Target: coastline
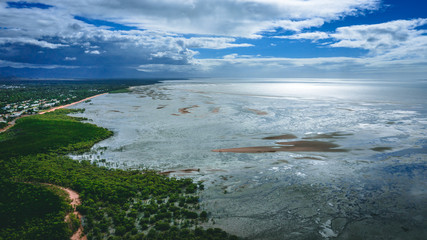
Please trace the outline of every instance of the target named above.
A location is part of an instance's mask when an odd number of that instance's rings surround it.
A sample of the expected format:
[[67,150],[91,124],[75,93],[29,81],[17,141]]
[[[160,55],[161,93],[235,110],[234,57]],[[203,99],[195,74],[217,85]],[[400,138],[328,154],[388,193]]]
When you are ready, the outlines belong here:
[[99,94],[89,97],[86,98],[69,104],[59,106],[51,108],[45,111],[40,112],[37,114],[42,114],[54,111],[58,109],[66,108],[67,107],[83,102],[99,96],[109,94],[107,93],[101,93],[103,94]]
[[[66,108],[67,107],[83,102],[99,96],[109,94],[107,93],[102,93],[100,94],[99,94],[89,97],[86,98],[69,104],[59,106],[51,108],[47,110],[36,113],[38,114],[42,114],[54,111],[58,109]],[[11,121],[9,125],[1,129],[0,128],[0,133],[7,131],[7,130],[15,125],[16,121],[16,120],[29,116],[33,116],[31,115],[23,115],[19,117],[18,117],[12,121]]]
[[[12,182],[16,179],[36,179],[40,182],[52,183],[64,190],[62,186],[68,187],[70,191],[66,190],[74,210],[79,210],[86,220],[91,223],[84,226],[84,230],[78,230],[72,234],[71,238],[62,237],[61,239],[84,240],[82,233],[86,233],[87,239],[100,234],[102,239],[111,237],[120,239],[125,236],[139,239],[149,232],[153,239],[168,239],[178,235],[185,239],[199,234],[201,239],[220,239],[229,240],[237,238],[218,228],[202,228],[205,221],[209,221],[208,213],[199,209],[199,192],[205,188],[201,182],[194,183],[192,179],[187,178],[183,179],[171,178],[158,174],[154,171],[125,171],[117,169],[109,169],[85,162],[76,161],[64,155],[75,150],[86,149],[102,139],[111,136],[111,131],[89,123],[71,120],[74,116],[65,117],[67,112],[78,111],[72,108],[65,111],[59,111],[55,114],[42,115],[22,121],[18,121],[15,127],[30,132],[29,137],[23,134],[17,134],[13,136],[6,136],[5,143],[1,145],[0,153],[10,151],[9,145],[19,142],[15,155],[20,159],[17,164],[5,169],[5,176]],[[51,236],[56,233],[51,228],[61,234],[71,235],[65,228],[57,229],[55,222],[73,220],[67,223],[73,230],[79,227],[74,217],[65,217],[61,214],[57,219],[47,219],[45,226],[36,222],[30,226],[41,236]],[[137,214],[142,213],[140,206],[144,207],[149,206],[151,219],[161,218],[159,222],[143,222],[142,229],[137,229],[138,224],[142,224]],[[122,216],[124,210],[138,213],[127,216],[126,228],[114,224],[113,220]],[[19,226],[14,225],[9,228],[0,231],[0,237],[7,236],[9,229],[13,229],[16,233],[24,236],[26,229],[20,230]],[[36,140],[45,136],[46,140],[37,145],[34,152],[24,150]],[[170,193],[185,204],[168,204]],[[33,121],[37,122],[38,118],[52,120],[45,123],[30,125]],[[63,134],[64,123],[73,122],[66,130],[67,134]],[[79,204],[79,193],[84,207],[75,209],[74,206]],[[142,195],[137,194],[136,189],[150,189]],[[64,135],[66,141],[57,141],[59,135]],[[47,149],[46,145],[51,147],[48,153],[37,149]],[[144,200],[148,198],[157,200],[149,203]],[[26,204],[15,207],[19,210],[27,206]],[[180,214],[172,215],[172,211],[179,211]],[[141,205],[133,204],[136,198]],[[127,208],[116,208],[119,204]],[[43,207],[50,199],[45,199]],[[165,207],[167,216],[163,216]],[[104,219],[97,219],[98,214]],[[77,217],[81,219],[78,214],[74,213]],[[21,200],[18,195],[17,200]]]

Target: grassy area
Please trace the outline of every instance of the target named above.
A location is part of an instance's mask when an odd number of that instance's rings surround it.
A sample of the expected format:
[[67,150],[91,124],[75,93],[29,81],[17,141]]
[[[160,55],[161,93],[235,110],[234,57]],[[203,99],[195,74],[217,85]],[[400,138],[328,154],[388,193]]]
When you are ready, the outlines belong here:
[[132,91],[128,88],[124,88],[122,89],[115,90],[108,92],[110,93],[114,93],[112,94],[117,93],[128,93]]
[[[165,177],[153,171],[129,171],[100,167],[87,161],[77,162],[64,155],[73,151],[83,151],[88,149],[95,143],[110,136],[111,132],[107,130],[65,115],[79,110],[62,109],[51,113],[20,119],[12,129],[0,135],[0,182],[3,192],[1,197],[0,216],[2,223],[8,219],[24,219],[20,221],[15,221],[0,230],[0,239],[52,239],[66,239],[71,231],[65,227],[63,221],[67,208],[63,206],[64,200],[48,188],[41,186],[34,186],[25,182],[49,183],[70,188],[80,193],[82,204],[78,209],[84,216],[84,230],[89,239],[236,239],[219,229],[203,229],[199,227],[201,223],[208,220],[208,214],[200,209],[197,193],[204,187],[201,183],[193,183],[191,179],[178,179]],[[46,209],[46,212],[37,212],[37,209]]]
[[30,116],[18,119],[16,125],[5,134],[0,135],[0,156],[5,159],[15,156],[19,156],[40,153],[54,152],[59,153],[66,153],[74,150],[77,151],[88,150],[95,143],[112,135],[112,133],[106,129],[98,127],[92,124],[79,122],[80,119],[70,117],[65,114],[73,112],[71,110],[65,109],[61,109],[54,112],[47,114]]

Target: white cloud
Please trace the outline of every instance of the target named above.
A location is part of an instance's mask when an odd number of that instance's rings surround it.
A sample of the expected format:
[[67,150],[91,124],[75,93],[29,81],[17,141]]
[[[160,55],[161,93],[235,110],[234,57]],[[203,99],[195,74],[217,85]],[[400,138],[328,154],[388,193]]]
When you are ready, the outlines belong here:
[[193,38],[186,39],[182,39],[184,42],[186,47],[191,48],[200,48],[217,49],[221,49],[239,47],[249,47],[253,46],[252,44],[242,43],[240,44],[232,43],[236,41],[235,40],[234,38],[223,38],[203,37],[191,37]]
[[[76,55],[72,51],[60,56],[59,60],[72,61],[78,58],[65,55],[77,56],[80,61],[87,54],[102,55],[113,60],[129,58],[126,66],[138,64],[136,70],[146,72],[193,72],[197,73],[220,72],[230,69],[229,74],[250,74],[255,71],[280,74],[291,71],[308,72],[315,69],[319,72],[335,69],[383,70],[393,66],[393,71],[406,69],[413,63],[419,72],[423,70],[417,66],[425,66],[427,57],[427,40],[426,31],[416,28],[426,23],[427,19],[401,20],[378,24],[341,27],[332,32],[303,32],[308,28],[321,26],[326,22],[343,18],[350,15],[358,15],[378,8],[380,0],[203,0],[149,0],[145,1],[135,0],[108,1],[90,0],[59,1],[55,0],[27,0],[27,2],[39,2],[55,6],[48,9],[7,8],[7,2],[0,2],[0,45],[13,44],[27,44],[39,46],[46,52],[68,48],[77,48],[80,55]],[[275,32],[278,28],[294,31],[295,35],[280,37],[291,39],[308,39],[314,42],[328,39],[327,43],[322,42],[323,46],[367,49],[370,54],[361,58],[273,58],[239,55],[235,53],[226,55],[221,59],[196,59],[198,49],[220,49],[250,47],[254,45],[244,42],[244,38],[260,38],[265,32]],[[99,27],[77,20],[74,16],[98,19],[139,27],[141,30],[122,31],[103,27]],[[55,64],[47,65],[9,62],[2,60],[0,66],[36,68],[63,67]]]
[[328,34],[328,33],[316,31],[317,32],[310,32],[300,33],[288,36],[278,36],[274,38],[291,39],[309,39],[315,41],[322,39],[327,39],[332,37]]
[[230,54],[223,56],[223,59],[234,59],[238,57],[239,55],[236,53],[232,53],[234,54]]
[[[29,8],[7,8],[7,3],[0,3],[0,21],[2,29],[0,33],[0,45],[5,43],[18,44],[29,44],[52,49],[70,47],[81,47],[84,53],[90,55],[107,55],[117,57],[125,57],[139,59],[153,60],[158,59],[176,61],[189,62],[198,52],[191,49],[221,49],[241,47],[251,47],[251,44],[243,43],[235,43],[236,39],[232,37],[196,37],[186,37],[174,33],[157,30],[141,30],[121,31],[113,30],[102,27],[97,27],[75,19],[73,15],[85,15],[84,12],[79,12],[71,6],[61,5],[65,3],[43,1],[36,1],[56,6],[48,9]],[[89,1],[81,4],[89,6],[95,12],[104,7]],[[96,16],[92,17],[103,19],[104,16]],[[126,11],[134,12],[129,7]],[[130,14],[124,14],[124,19]],[[108,10],[104,15],[109,15]]]
[[137,67],[136,70],[141,72],[152,73],[160,72],[163,73],[167,72],[176,73],[186,73],[190,71],[194,71],[199,69],[200,68],[196,65],[190,64],[192,65],[188,65],[168,64],[145,64]]
[[194,76],[214,76],[243,77],[275,77],[298,76],[310,77],[314,76],[321,77],[328,77],[333,76],[344,77],[339,73],[343,72],[345,77],[353,76],[362,77],[369,77],[376,76],[394,78],[408,77],[408,72],[413,76],[425,76],[427,73],[427,59],[417,59],[395,60],[384,61],[379,57],[365,57],[361,58],[351,57],[330,57],[308,58],[282,58],[240,55],[235,54],[224,55],[223,58],[193,59],[189,64],[183,65],[155,64],[150,64],[140,65],[137,70],[151,73],[162,72],[190,73]]
[[23,37],[17,37],[13,38],[9,37],[0,37],[0,44],[13,43],[24,44],[28,44],[38,46],[44,48],[55,49],[61,47],[65,47],[69,45],[62,44],[58,44],[50,43],[46,41],[34,39]]
[[369,56],[385,61],[389,60],[404,59],[427,59],[427,31],[422,29],[417,29],[417,27],[427,25],[427,19],[414,19],[410,20],[397,20],[378,24],[364,25],[356,25],[337,28],[334,33],[318,32],[310,32],[300,33],[288,36],[280,36],[275,38],[294,39],[309,39],[315,41],[322,39],[329,39],[330,43],[323,43],[324,46],[339,48],[340,47],[365,49],[369,51]]
[[284,70],[298,68],[310,67],[321,68],[323,69],[327,68],[331,69],[340,67],[349,63],[355,63],[362,62],[365,61],[357,58],[341,57],[310,58],[284,58],[270,57],[248,56],[241,56],[237,54],[229,54],[231,55],[226,55],[221,59],[201,59],[195,60],[194,65],[198,65],[200,68],[200,70],[207,71],[212,71],[218,67],[235,65],[233,66],[244,66],[250,68],[261,69],[268,70],[266,69]]
[[51,0],[38,0],[44,3],[56,6],[60,9],[66,9],[70,14],[112,21],[145,29],[188,34],[197,34],[242,37],[257,37],[261,31],[269,31],[278,27],[298,31],[304,28],[321,25],[325,21],[335,20],[345,16],[359,14],[364,11],[377,9],[379,4],[380,0],[295,0],[290,1],[274,0],[187,0],[183,1],[169,0],[146,1],[134,0],[110,1],[88,0],[61,1]]
[[2,60],[0,60],[0,68],[4,67],[19,68],[33,68],[52,69],[58,68],[73,69],[78,68],[80,67],[74,66],[55,65],[45,64],[36,64],[17,62]]
[[100,51],[96,50],[85,50],[85,53],[88,54],[97,55],[101,54]]
[[276,21],[272,24],[270,28],[280,27],[284,29],[293,31],[298,32],[304,29],[314,27],[319,27],[323,25],[325,21],[329,20],[328,19],[320,18],[311,18],[311,19],[292,21],[294,20],[286,20]]
[[55,37],[68,36],[83,31],[94,30],[95,27],[74,19],[72,15],[64,9],[54,8],[45,9],[31,8],[7,8],[7,3],[3,2],[0,5],[0,23],[3,28],[0,32],[0,37],[36,39],[41,40],[46,37]]
[[255,55],[257,56],[251,55],[240,55],[236,53],[234,53],[232,54],[225,55],[224,54],[223,59],[248,59],[259,58],[262,56],[260,55]]
[[381,52],[404,45],[416,38],[420,37],[427,32],[424,30],[417,30],[414,28],[427,24],[427,19],[415,19],[413,20],[397,20],[379,24],[365,25],[357,25],[337,28],[335,33],[331,34],[331,37],[339,41],[330,45],[333,47],[338,47],[361,48],[377,52]]

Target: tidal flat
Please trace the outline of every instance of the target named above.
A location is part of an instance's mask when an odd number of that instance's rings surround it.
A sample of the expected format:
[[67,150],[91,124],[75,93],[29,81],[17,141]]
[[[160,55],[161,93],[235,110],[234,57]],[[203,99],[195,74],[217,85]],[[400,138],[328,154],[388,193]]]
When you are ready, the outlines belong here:
[[207,79],[209,80],[167,81],[153,85],[132,87],[130,93],[108,94],[92,99],[91,103],[80,103],[70,108],[85,108],[86,112],[75,115],[90,119],[93,124],[110,129],[115,135],[96,144],[89,153],[71,156],[75,159],[89,159],[103,166],[128,169],[154,169],[175,177],[191,177],[198,181],[204,181],[206,189],[201,196],[201,207],[209,212],[214,221],[206,223],[207,227],[219,227],[232,234],[253,239],[421,239],[427,235],[427,96],[427,82],[408,83],[320,79],[286,79],[229,80]]

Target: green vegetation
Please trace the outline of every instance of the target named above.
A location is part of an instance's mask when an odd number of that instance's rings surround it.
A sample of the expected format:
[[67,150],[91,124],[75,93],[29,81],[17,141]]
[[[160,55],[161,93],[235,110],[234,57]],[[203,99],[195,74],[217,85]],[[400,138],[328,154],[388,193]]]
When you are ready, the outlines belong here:
[[108,93],[114,93],[112,94],[117,93],[127,93],[132,91],[128,88],[122,88],[124,89],[113,90]]
[[61,109],[48,114],[38,115],[22,118],[17,120],[17,125],[11,129],[5,134],[0,136],[1,145],[0,150],[0,156],[7,158],[20,155],[27,155],[31,154],[52,152],[64,154],[68,152],[89,150],[94,143],[111,136],[112,133],[106,129],[98,127],[92,124],[86,123],[82,123],[71,117],[64,115],[73,111]]
[[45,187],[40,185],[29,184],[16,182],[4,181],[0,181],[0,203],[0,224],[1,228],[0,233],[0,239],[66,239],[70,237],[71,232],[64,220],[65,213],[70,211],[70,207],[65,200]]
[[71,224],[64,223],[64,216],[71,211],[63,196],[50,187],[34,184],[35,183],[49,183],[70,188],[79,192],[82,203],[77,210],[84,215],[84,231],[89,239],[236,239],[219,229],[203,229],[199,227],[200,223],[208,220],[208,214],[200,209],[197,191],[203,189],[203,185],[194,183],[189,179],[169,178],[148,170],[143,171],[135,170],[129,171],[100,167],[88,161],[75,161],[64,155],[71,152],[88,150],[94,143],[110,136],[112,132],[92,124],[80,122],[78,118],[71,117],[66,115],[80,110],[61,109],[54,112],[20,119],[15,126],[5,133],[0,134],[0,186],[3,191],[0,196],[0,239],[68,239],[71,233],[70,227],[76,229],[76,218],[71,217]]

